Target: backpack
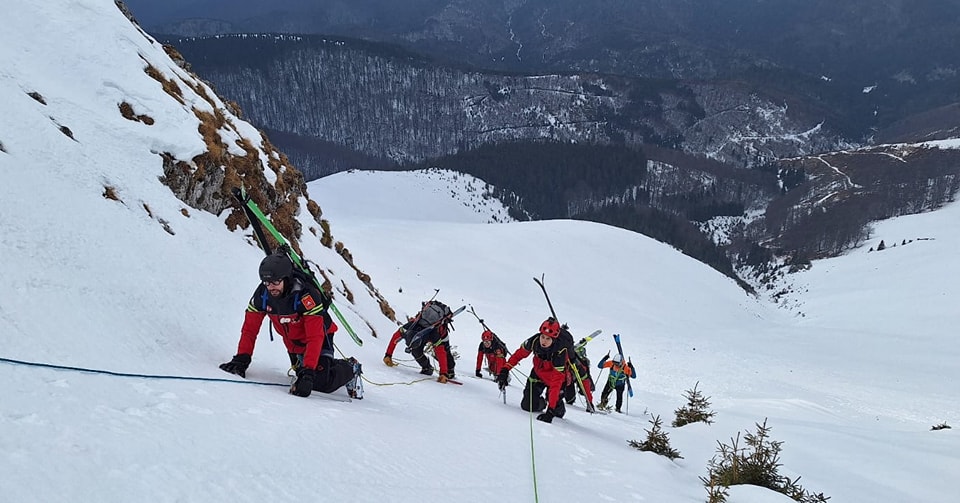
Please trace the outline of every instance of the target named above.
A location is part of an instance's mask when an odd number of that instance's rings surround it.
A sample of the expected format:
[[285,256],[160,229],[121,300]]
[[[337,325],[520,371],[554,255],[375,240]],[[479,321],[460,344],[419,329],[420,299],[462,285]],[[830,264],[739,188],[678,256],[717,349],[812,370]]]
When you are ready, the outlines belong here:
[[325,309],[329,307],[332,302],[332,300],[323,289],[321,283],[312,270],[305,271],[294,265],[292,276],[295,280],[299,280],[304,286],[308,286],[317,290],[321,297],[320,300]]
[[576,359],[577,355],[574,348],[574,339],[572,335],[569,331],[567,326],[564,323],[561,328],[557,341],[560,345],[568,349],[568,357],[572,360]]
[[452,314],[452,310],[446,305],[439,301],[434,300],[425,304],[420,313],[420,318],[418,323],[421,327],[426,328],[436,324],[446,317],[450,317]]

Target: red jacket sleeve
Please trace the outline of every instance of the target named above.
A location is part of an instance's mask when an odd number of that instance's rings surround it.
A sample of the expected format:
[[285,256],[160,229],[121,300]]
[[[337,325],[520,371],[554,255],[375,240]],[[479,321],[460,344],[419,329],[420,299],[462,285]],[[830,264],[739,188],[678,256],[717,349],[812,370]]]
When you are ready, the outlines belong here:
[[478,352],[476,362],[476,370],[478,371],[481,369],[484,355],[482,351],[478,350]]
[[389,342],[385,353],[392,356],[396,346],[401,338],[402,338],[402,334],[401,329],[398,329],[393,335]]
[[256,341],[265,313],[261,311],[246,311],[241,330],[241,334],[238,346],[237,354],[245,354],[252,355],[254,350]]
[[305,337],[303,341],[306,345],[303,360],[306,368],[316,369],[319,361],[326,334],[323,316],[317,315],[305,315],[303,318]]
[[531,352],[524,347],[522,344],[512,355],[506,363],[506,368],[511,369],[519,363],[519,361],[528,356]]
[[442,344],[440,345],[434,346],[434,350],[436,358],[439,364],[439,371],[441,375],[446,375],[448,372],[448,365],[447,354],[446,350]]

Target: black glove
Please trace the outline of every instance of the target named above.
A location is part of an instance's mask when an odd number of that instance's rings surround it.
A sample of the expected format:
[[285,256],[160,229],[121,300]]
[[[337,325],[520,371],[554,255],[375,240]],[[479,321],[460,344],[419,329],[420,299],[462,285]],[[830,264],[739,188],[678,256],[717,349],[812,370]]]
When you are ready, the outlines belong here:
[[552,409],[548,409],[543,413],[542,413],[537,416],[537,420],[548,423],[551,423],[554,416]]
[[481,378],[483,377],[482,373],[480,369],[477,369],[475,373],[476,377]]
[[314,369],[304,368],[300,368],[297,372],[297,378],[290,390],[290,393],[302,397],[307,397],[312,393],[315,373]]
[[240,377],[245,378],[245,373],[251,361],[251,355],[247,354],[238,354],[233,357],[231,361],[220,365],[219,368],[231,374],[239,375]]
[[502,389],[508,386],[509,382],[509,369],[503,368],[497,376],[496,381],[500,388]]

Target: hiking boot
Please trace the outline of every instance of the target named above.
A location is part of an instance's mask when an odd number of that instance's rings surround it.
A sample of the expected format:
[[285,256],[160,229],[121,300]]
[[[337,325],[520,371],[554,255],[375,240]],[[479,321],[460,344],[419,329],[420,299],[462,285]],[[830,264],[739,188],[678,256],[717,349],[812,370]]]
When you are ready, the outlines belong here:
[[602,399],[600,403],[598,404],[598,408],[603,409],[609,409],[608,401],[606,399]]
[[557,405],[551,410],[553,416],[559,418],[563,418],[565,414],[565,406],[563,401],[558,401]]
[[434,370],[432,367],[424,367],[420,372],[420,374],[427,375],[429,375],[428,376],[433,374]]
[[543,422],[548,423],[552,423],[552,420],[554,416],[551,412],[552,411],[548,409],[547,411],[538,415],[536,419]]
[[356,358],[351,357],[345,361],[351,364],[353,372],[353,378],[345,385],[349,396],[353,399],[363,399],[362,374],[362,366]]

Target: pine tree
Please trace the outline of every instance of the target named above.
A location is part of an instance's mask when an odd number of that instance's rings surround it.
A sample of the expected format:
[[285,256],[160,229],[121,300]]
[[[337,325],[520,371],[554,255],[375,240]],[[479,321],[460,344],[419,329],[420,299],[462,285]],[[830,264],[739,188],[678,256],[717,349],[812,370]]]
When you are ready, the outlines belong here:
[[779,458],[782,442],[770,440],[770,430],[765,419],[762,425],[758,423],[756,433],[747,433],[744,437],[746,447],[739,447],[740,434],[731,439],[731,445],[720,443],[716,454],[708,463],[708,476],[700,478],[708,494],[708,503],[723,503],[727,495],[726,487],[743,484],[761,486],[781,493],[800,503],[824,503],[830,498],[820,493],[809,493],[798,483],[800,476],[793,480],[778,473],[780,465]]
[[675,418],[671,425],[674,427],[680,427],[693,422],[703,422],[707,424],[712,424],[715,412],[709,410],[710,404],[708,397],[704,397],[701,392],[697,389],[699,382],[697,382],[692,390],[685,390],[685,396],[689,403],[675,411]]
[[651,430],[645,430],[647,433],[647,440],[640,442],[633,440],[627,442],[633,447],[642,451],[652,452],[666,457],[672,460],[677,459],[683,459],[679,452],[670,446],[668,434],[661,429],[661,420],[659,414],[649,421],[652,425]]

